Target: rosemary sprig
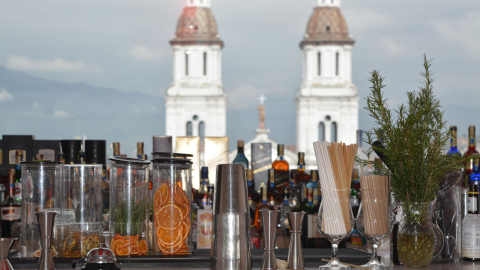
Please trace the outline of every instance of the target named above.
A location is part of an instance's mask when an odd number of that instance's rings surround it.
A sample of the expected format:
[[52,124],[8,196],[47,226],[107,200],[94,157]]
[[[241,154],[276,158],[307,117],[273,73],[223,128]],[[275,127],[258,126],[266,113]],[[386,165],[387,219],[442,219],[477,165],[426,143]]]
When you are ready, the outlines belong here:
[[132,236],[141,234],[142,230],[143,222],[146,221],[147,209],[147,199],[137,201],[134,199],[128,200],[130,201],[125,201],[117,205],[113,213],[114,217],[114,225],[115,233],[119,233],[123,236]]
[[[377,174],[392,176],[391,188],[398,200],[405,203],[422,202],[428,202],[434,200],[441,180],[446,172],[461,169],[463,158],[457,155],[447,155],[443,149],[450,137],[450,133],[443,118],[444,113],[441,109],[440,101],[435,96],[433,92],[433,75],[430,70],[431,63],[424,54],[423,67],[425,71],[419,74],[425,79],[417,91],[406,92],[408,100],[407,104],[400,104],[397,109],[391,110],[384,95],[384,79],[378,71],[372,71],[369,80],[372,84],[370,93],[366,99],[367,104],[365,108],[375,121],[375,127],[365,133],[366,137],[364,141],[372,147],[365,152],[369,158],[374,150],[381,151],[388,157],[389,168],[382,165],[380,161],[361,160],[357,157],[356,162],[364,166],[369,164],[374,166]],[[374,137],[382,137],[384,149],[380,149],[373,145]]]

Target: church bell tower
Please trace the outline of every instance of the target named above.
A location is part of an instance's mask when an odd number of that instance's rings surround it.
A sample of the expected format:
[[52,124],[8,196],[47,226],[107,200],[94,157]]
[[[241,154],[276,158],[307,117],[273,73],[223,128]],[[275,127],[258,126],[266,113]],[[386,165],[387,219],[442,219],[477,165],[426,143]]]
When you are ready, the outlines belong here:
[[303,60],[303,74],[302,83],[296,99],[297,111],[297,148],[299,152],[305,152],[306,165],[311,168],[317,166],[312,142],[317,141],[343,142],[349,144],[356,142],[356,131],[358,127],[358,119],[359,101],[358,92],[352,81],[351,69],[352,51],[354,41],[349,34],[347,24],[340,8],[340,0],[315,0],[315,7],[307,25],[306,33],[300,44]]
[[166,134],[174,137],[181,136],[226,136],[226,97],[221,78],[221,62],[223,43],[218,34],[217,23],[211,11],[211,0],[186,0],[186,4],[177,24],[176,34],[170,42],[174,53],[173,80],[166,94]]

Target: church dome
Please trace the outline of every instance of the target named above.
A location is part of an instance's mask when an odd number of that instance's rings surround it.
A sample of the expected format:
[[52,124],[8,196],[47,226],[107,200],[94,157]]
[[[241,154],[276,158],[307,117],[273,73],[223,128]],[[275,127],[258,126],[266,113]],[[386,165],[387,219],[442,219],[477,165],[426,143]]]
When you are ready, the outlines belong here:
[[185,7],[182,14],[179,19],[177,25],[176,33],[174,38],[171,42],[172,44],[189,44],[206,43],[210,44],[217,43],[223,46],[223,44],[218,35],[217,23],[210,9],[211,8],[199,7]]
[[348,44],[353,44],[354,40],[350,36],[348,32],[348,27],[345,19],[339,7],[316,7],[308,22],[307,26],[306,35],[300,45],[302,47],[308,44],[318,45],[323,44],[337,44],[341,45]]

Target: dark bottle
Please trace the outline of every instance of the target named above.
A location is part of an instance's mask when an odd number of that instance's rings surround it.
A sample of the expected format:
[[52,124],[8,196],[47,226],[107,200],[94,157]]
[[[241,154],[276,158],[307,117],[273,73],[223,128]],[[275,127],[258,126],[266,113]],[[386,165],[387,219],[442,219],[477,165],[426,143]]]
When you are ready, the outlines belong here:
[[450,155],[461,155],[461,154],[457,148],[457,126],[451,126],[450,129],[451,134],[450,141],[450,149],[447,154]]
[[201,170],[201,180],[200,188],[198,192],[198,204],[201,209],[207,209],[211,208],[211,205],[209,204],[209,200],[208,196],[209,190],[208,167],[202,167]]
[[1,216],[1,232],[2,238],[11,238],[12,229],[14,224],[21,221],[21,204],[15,198],[15,172],[12,170],[10,170],[8,176],[8,194],[6,198],[2,203],[0,208]]
[[238,142],[237,140],[237,154],[234,160],[233,159],[233,164],[240,164],[244,165],[245,169],[248,169],[249,167],[249,161],[245,155],[244,152],[244,142],[243,140],[239,140]]
[[302,190],[302,201],[297,206],[295,210],[297,212],[303,212],[306,214],[305,215],[302,222],[302,233],[301,238],[302,248],[307,248],[308,230],[308,215],[312,215],[312,208],[309,207],[308,202],[307,188],[303,185],[301,186]]
[[284,145],[282,144],[278,144],[278,150],[277,148],[278,155],[277,159],[273,162],[272,167],[275,171],[275,179],[277,186],[277,188],[281,190],[282,186],[288,186],[290,181],[289,176],[289,164],[284,157]]
[[298,154],[297,173],[296,180],[296,184],[304,183],[305,185],[310,181],[311,177],[305,171],[306,168],[305,163],[305,153],[303,152],[299,152]]
[[264,209],[273,210],[273,208],[272,206],[268,204],[267,195],[267,191],[266,187],[261,187],[261,189],[262,203],[256,208],[255,213],[254,224],[260,232],[262,227],[261,216],[260,210]]
[[289,201],[290,197],[289,191],[289,187],[288,186],[283,188],[283,202],[280,208],[280,219],[279,226],[287,231],[290,231],[290,227],[287,215],[286,214],[292,211]]
[[476,151],[475,140],[475,126],[469,126],[469,143],[468,150],[464,153],[464,157],[470,157],[469,159],[465,164],[465,168],[464,172],[465,176],[464,181],[464,186],[468,188],[468,183],[470,176],[470,175],[473,171],[473,167],[474,157],[475,156],[479,154],[477,150]]
[[14,185],[15,189],[13,194],[12,195],[16,200],[16,201],[20,203],[22,199],[22,185],[21,168],[20,164],[23,160],[23,152],[22,150],[18,150],[17,152],[16,150],[16,162],[14,174],[15,180]]
[[475,159],[474,162],[473,171],[471,175],[470,174],[469,184],[468,195],[467,208],[468,214],[480,214],[479,203],[480,203],[479,198],[479,190],[480,176],[480,172],[479,167],[480,159]]
[[282,197],[280,193],[278,191],[276,187],[275,176],[275,170],[273,169],[269,169],[269,181],[267,190],[267,194],[268,204],[274,207],[275,209],[282,201]]
[[255,184],[253,176],[253,169],[247,169],[246,175],[247,175],[248,192],[249,204],[251,213],[255,213],[256,208],[257,206],[260,202],[261,198],[257,191],[255,189]]

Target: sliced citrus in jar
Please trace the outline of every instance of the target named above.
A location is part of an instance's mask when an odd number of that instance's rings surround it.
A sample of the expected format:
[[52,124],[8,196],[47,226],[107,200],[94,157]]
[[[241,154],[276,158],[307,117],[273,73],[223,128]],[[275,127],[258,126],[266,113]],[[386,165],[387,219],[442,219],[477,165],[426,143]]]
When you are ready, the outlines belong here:
[[181,209],[177,206],[173,204],[168,204],[159,209],[156,216],[158,220],[158,226],[163,229],[169,230],[173,230],[178,228],[180,226],[183,219],[183,215]]
[[154,206],[154,211],[157,211],[161,208],[162,204],[162,194],[160,189],[157,189],[155,193],[154,199],[154,203],[153,208]]
[[174,246],[183,240],[182,230],[180,227],[174,230],[167,230],[160,228],[157,230],[157,234],[158,240],[162,245],[167,246]]
[[125,243],[126,245],[126,241],[117,238],[116,240],[112,240],[110,247],[110,249],[116,253],[117,248],[124,245]]
[[117,248],[116,253],[119,256],[126,256],[130,255],[132,248],[131,244],[129,243],[126,244]]
[[148,251],[148,247],[147,244],[145,240],[140,240],[138,243],[138,249],[141,253],[145,253],[145,255]]

